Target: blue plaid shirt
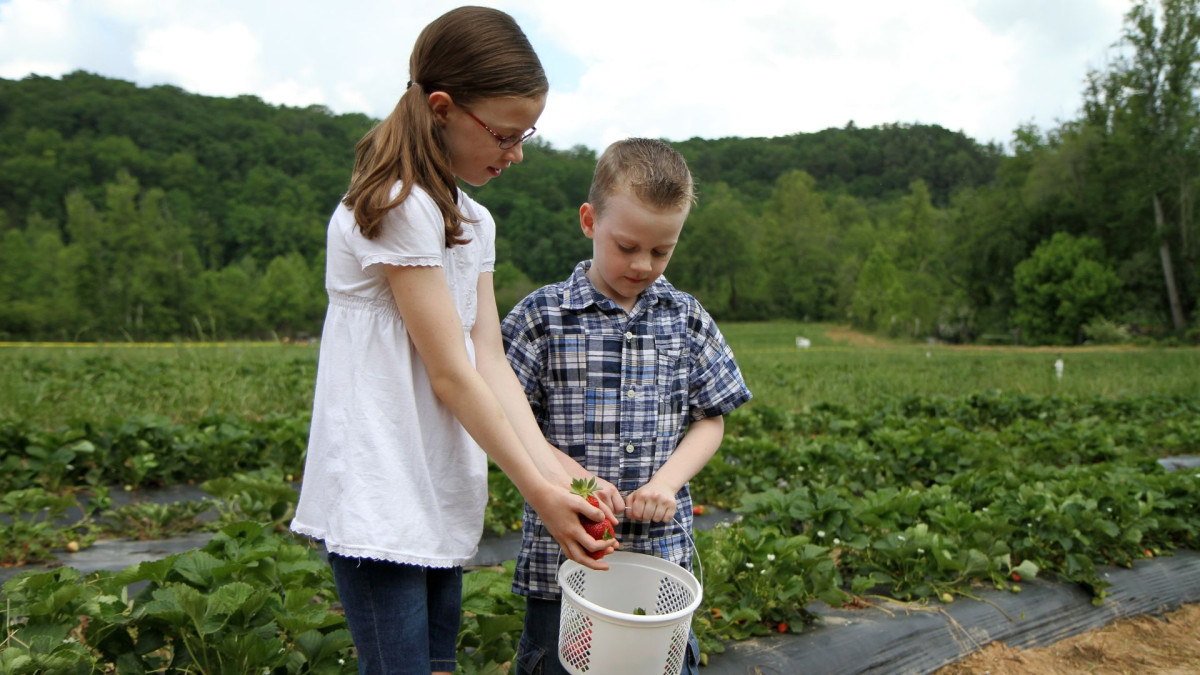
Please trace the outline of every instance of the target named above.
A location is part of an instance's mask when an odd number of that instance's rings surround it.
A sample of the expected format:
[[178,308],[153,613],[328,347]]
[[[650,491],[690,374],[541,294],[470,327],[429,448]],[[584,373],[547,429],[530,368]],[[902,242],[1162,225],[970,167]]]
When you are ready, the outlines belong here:
[[[729,348],[711,317],[694,297],[678,290],[661,277],[641,294],[630,315],[595,289],[586,276],[591,261],[579,263],[568,280],[540,288],[520,302],[501,323],[508,359],[519,379],[547,440],[594,474],[614,484],[625,495],[645,485],[672,454],[692,421],[727,414],[752,397]],[[512,585],[515,593],[543,599],[559,599],[556,571],[564,556],[534,510],[526,503],[521,548]],[[677,493],[677,523],[652,523],[624,518],[616,531],[623,550],[655,555],[690,569],[692,549],[687,539],[692,527],[692,502],[687,484]]]

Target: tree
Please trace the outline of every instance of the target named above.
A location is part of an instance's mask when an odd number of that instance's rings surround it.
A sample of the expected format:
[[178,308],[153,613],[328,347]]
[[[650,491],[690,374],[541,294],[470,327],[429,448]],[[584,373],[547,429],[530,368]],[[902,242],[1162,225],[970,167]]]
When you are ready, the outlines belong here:
[[906,309],[910,301],[900,281],[900,276],[891,257],[882,245],[877,244],[864,264],[858,276],[851,305],[851,318],[855,326],[874,331],[883,330],[893,335],[899,334],[907,318]]
[[910,301],[908,312],[912,319],[911,334],[916,337],[935,330],[940,318],[954,311],[952,293],[942,271],[945,266],[946,219],[942,211],[934,206],[926,183],[921,179],[910,184],[910,193],[899,201],[900,207],[892,222],[898,236],[895,260]]
[[1084,325],[1097,319],[1110,318],[1120,302],[1121,284],[1115,272],[1104,262],[1102,245],[1099,240],[1088,237],[1075,237],[1066,233],[1058,233],[1037,248],[1029,258],[1017,265],[1014,275],[1014,291],[1017,305],[1015,319],[1031,343],[1070,344],[1080,342]]
[[760,256],[769,272],[766,296],[771,300],[771,309],[785,316],[804,319],[828,318],[833,312],[835,293],[837,235],[823,195],[817,191],[815,178],[803,171],[789,171],[779,177],[764,208]]
[[250,336],[262,332],[264,326],[270,325],[260,311],[259,288],[260,275],[252,258],[247,257],[218,270],[207,270],[201,273],[198,282],[197,312],[191,317],[192,328],[196,330],[199,339],[225,339]]
[[[271,106],[251,96],[221,98],[196,95],[171,86],[145,87],[80,71],[56,79],[38,76],[0,81],[0,239],[6,284],[0,295],[0,329],[12,338],[151,339],[265,336],[273,329],[308,331],[319,325],[319,313],[263,286],[269,268],[273,281],[323,299],[320,287],[326,224],[350,178],[356,141],[376,122],[363,115],[335,115],[323,107]],[[849,312],[859,274],[877,242],[892,255],[901,288],[929,290],[933,309],[943,305],[941,268],[935,268],[924,226],[933,215],[935,251],[940,247],[941,213],[957,189],[986,184],[1004,158],[998,150],[937,126],[898,124],[862,128],[853,125],[773,138],[693,139],[676,145],[694,171],[699,197],[667,275],[674,283],[701,296],[712,311],[743,320],[787,316],[829,319]],[[591,248],[579,231],[578,214],[594,171],[597,153],[582,146],[560,151],[535,138],[525,145],[526,162],[499,181],[463,189],[489,208],[497,223],[497,257],[505,294],[564,279]],[[926,326],[923,292],[912,292],[908,313]],[[1040,238],[1023,235],[1011,264],[1024,258]],[[1009,234],[999,227],[987,236],[1001,241]]]
[[1177,332],[1183,332],[1186,324],[1173,253],[1179,250],[1194,270],[1195,264],[1194,188],[1200,162],[1200,111],[1196,108],[1200,79],[1200,0],[1139,0],[1126,15],[1121,44],[1130,51],[1118,57],[1103,75],[1093,73],[1084,103],[1087,123],[1107,133],[1111,151],[1123,164],[1126,187],[1137,198],[1141,214],[1154,225],[1146,239],[1157,248],[1171,319]]
[[259,288],[259,307],[269,325],[274,326],[277,332],[287,336],[310,334],[318,332],[321,315],[325,308],[325,296],[316,285],[304,258],[296,252],[272,259],[268,265]]
[[746,296],[752,292],[758,273],[753,257],[758,236],[758,224],[743,202],[722,182],[708,188],[700,197],[700,202],[690,214],[668,269],[668,277],[680,288],[694,294],[709,311],[717,316],[739,317],[746,303]]

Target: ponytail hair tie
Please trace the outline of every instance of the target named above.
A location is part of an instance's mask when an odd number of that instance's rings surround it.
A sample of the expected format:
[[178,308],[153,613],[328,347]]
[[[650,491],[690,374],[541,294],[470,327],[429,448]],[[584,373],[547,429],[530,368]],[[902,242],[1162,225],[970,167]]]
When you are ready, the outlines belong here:
[[406,89],[412,87],[415,83],[419,88],[420,84],[411,80],[407,82]]

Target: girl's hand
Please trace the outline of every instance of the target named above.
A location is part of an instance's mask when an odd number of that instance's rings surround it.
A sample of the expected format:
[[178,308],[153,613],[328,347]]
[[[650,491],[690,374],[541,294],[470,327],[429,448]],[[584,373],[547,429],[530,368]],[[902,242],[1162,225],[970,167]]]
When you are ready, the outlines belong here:
[[610,567],[602,560],[593,559],[589,553],[610,553],[620,546],[616,539],[598,540],[589,535],[580,522],[579,516],[598,521],[606,516],[601,508],[594,507],[578,496],[560,488],[547,485],[548,489],[526,497],[541,519],[547,530],[558,543],[568,558],[591,569],[606,570]]
[[629,495],[626,500],[627,506],[625,511],[627,516],[635,520],[642,520],[658,522],[667,522],[672,520],[677,509],[675,491],[659,486],[652,480]]

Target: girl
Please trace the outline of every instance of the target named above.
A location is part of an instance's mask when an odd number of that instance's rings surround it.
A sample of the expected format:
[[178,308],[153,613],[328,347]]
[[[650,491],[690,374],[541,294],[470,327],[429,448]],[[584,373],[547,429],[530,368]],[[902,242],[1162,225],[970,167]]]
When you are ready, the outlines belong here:
[[448,12],[421,31],[410,59],[410,84],[392,113],[358,142],[351,184],[328,227],[326,284],[330,301],[323,330],[305,474],[292,530],[324,541],[363,673],[424,673],[453,671],[460,613],[462,568],[477,552],[487,494],[487,455],[501,467],[543,519],[568,558],[595,569],[608,568],[587,554],[612,550],[614,543],[588,537],[577,517],[613,518],[611,499],[598,509],[568,492],[569,479],[537,425],[504,354],[492,282],[495,228],[491,214],[457,188],[456,178],[479,187],[522,159],[522,149],[544,107],[548,84],[538,57],[512,17],[496,10],[468,6]]

